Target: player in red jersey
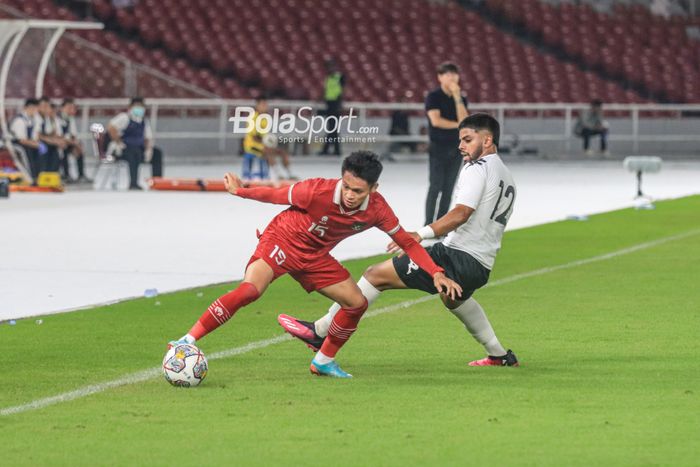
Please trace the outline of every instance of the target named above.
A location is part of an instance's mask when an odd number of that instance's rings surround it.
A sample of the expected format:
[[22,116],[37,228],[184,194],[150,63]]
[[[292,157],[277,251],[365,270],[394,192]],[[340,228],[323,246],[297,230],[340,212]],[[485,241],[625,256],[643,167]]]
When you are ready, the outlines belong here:
[[259,238],[259,243],[246,268],[244,279],[236,289],[215,300],[184,337],[169,344],[188,343],[192,344],[228,321],[238,309],[258,299],[276,278],[288,272],[308,292],[317,291],[342,306],[331,323],[327,337],[311,363],[310,369],[313,374],[340,377],[352,377],[337,366],[335,355],[354,332],[361,317],[367,308],[367,301],[347,270],[329,253],[341,240],[375,226],[391,236],[392,240],[403,249],[416,264],[432,276],[435,287],[453,298],[461,295],[461,287],[445,275],[443,269],[435,264],[427,253],[401,226],[391,207],[377,191],[377,182],[383,168],[376,154],[359,150],[342,161],[342,179],[310,179],[282,188],[243,188],[240,179],[232,173],[225,174],[226,189],[233,195],[268,203],[291,205],[273,219]]

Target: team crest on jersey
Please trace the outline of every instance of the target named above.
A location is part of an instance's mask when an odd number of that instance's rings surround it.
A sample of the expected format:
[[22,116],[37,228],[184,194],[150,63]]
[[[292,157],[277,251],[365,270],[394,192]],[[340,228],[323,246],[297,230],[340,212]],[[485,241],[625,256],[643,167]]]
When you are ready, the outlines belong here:
[[352,230],[355,231],[359,231],[364,230],[367,224],[363,222],[354,222],[351,227]]

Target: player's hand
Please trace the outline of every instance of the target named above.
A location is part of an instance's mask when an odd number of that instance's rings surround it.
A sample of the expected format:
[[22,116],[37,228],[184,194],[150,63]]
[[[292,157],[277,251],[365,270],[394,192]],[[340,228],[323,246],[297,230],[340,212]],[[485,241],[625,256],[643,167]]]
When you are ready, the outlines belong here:
[[238,176],[232,173],[226,173],[224,176],[224,182],[226,190],[232,195],[236,195],[239,188],[243,187],[243,183]]
[[454,301],[457,297],[461,297],[462,293],[462,289],[459,284],[450,279],[442,272],[438,272],[433,276],[434,284],[437,290],[441,293],[443,293],[448,296]]
[[[390,254],[399,253],[399,258],[405,254],[401,248],[393,241],[387,245],[387,252]],[[420,243],[423,239],[415,232],[407,232],[416,242]]]

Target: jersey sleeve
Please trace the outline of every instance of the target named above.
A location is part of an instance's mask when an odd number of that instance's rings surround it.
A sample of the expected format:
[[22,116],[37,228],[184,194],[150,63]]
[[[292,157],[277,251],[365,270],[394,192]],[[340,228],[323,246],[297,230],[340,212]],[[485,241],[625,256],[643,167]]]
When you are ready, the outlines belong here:
[[427,94],[425,102],[425,108],[426,112],[435,109],[440,109],[440,103],[437,94],[433,92],[431,92]]
[[288,201],[290,205],[298,207],[305,210],[308,209],[312,202],[319,186],[321,179],[308,179],[295,183],[289,187],[288,196]]
[[129,121],[129,116],[123,112],[118,114],[109,121],[109,125],[113,126],[120,134],[127,128]]
[[391,237],[401,249],[402,248],[412,261],[416,263],[419,267],[433,276],[438,272],[444,272],[443,268],[435,264],[429,253],[403,229],[399,227],[399,230]]
[[29,139],[28,134],[28,129],[25,121],[22,118],[18,117],[11,122],[10,131],[16,139],[20,140],[24,140]]
[[455,196],[454,203],[464,205],[476,210],[482,197],[486,184],[486,172],[479,164],[474,164],[466,167],[460,177],[459,184],[459,189]]
[[77,138],[78,136],[77,124],[75,119],[74,117],[70,117],[69,122],[69,130],[70,134],[73,138]]
[[148,119],[145,119],[144,128],[144,139],[149,140],[153,143],[153,134],[152,129],[150,123]]
[[289,196],[289,187],[276,188],[274,187],[244,187],[237,189],[236,196],[247,199],[251,199],[262,202],[273,204],[279,204],[283,205],[290,204],[288,200]]
[[399,219],[395,214],[393,210],[382,196],[380,208],[378,210],[378,218],[375,226],[384,232],[391,236],[397,233],[401,228]]

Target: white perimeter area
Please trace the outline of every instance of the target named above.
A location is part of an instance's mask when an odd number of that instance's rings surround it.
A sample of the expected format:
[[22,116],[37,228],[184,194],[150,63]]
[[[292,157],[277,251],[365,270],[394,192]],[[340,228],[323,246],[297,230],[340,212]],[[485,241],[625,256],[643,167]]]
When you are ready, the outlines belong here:
[[[10,199],[0,199],[0,320],[52,313],[143,295],[145,289],[155,288],[162,292],[240,279],[257,242],[254,229],[262,229],[283,207],[239,199],[225,193],[70,191],[62,194],[12,193]],[[619,161],[570,162],[512,161],[506,160],[514,175],[518,189],[515,210],[507,228],[515,229],[564,219],[568,216],[597,213],[635,205],[636,181],[634,175],[625,171]],[[379,188],[408,230],[422,226],[427,185],[427,162],[386,163]],[[644,192],[658,199],[678,197],[700,193],[700,162],[665,162],[661,173],[644,176]],[[389,238],[376,229],[343,241],[332,253],[340,260],[382,253]],[[303,177],[339,177],[340,159],[307,161],[302,159],[294,164],[294,172]],[[229,168],[221,165],[166,167],[166,175],[173,177],[220,177]]]

